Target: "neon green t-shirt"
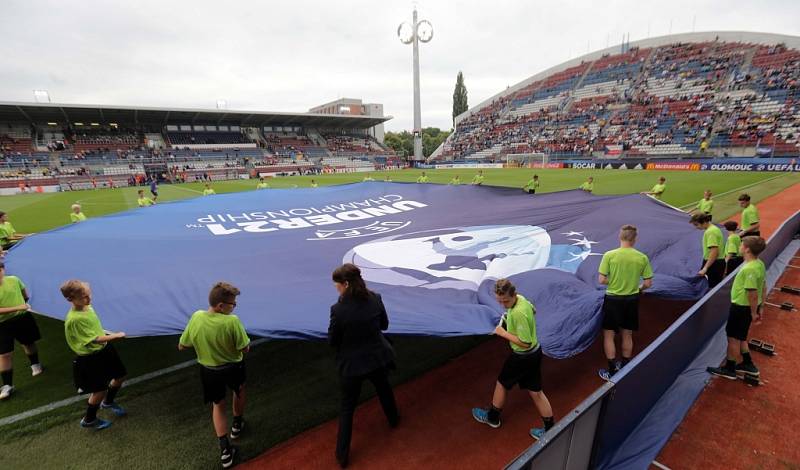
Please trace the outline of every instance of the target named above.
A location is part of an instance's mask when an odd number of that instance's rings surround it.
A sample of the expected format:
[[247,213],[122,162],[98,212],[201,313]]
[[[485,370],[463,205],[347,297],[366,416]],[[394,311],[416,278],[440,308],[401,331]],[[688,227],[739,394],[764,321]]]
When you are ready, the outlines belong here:
[[265,189],[269,188],[269,185],[265,182],[259,182],[257,185],[257,189]]
[[149,198],[145,197],[142,197],[137,199],[138,206],[141,207],[147,207],[155,204],[154,201]]
[[370,182],[375,180],[373,178],[369,176],[366,176],[363,178],[363,182]]
[[215,190],[208,188],[203,190],[203,195],[205,196],[210,195],[214,195],[216,194]]
[[586,182],[584,182],[580,187],[580,189],[588,192],[592,192],[594,187],[593,183],[589,183],[588,181]]
[[452,178],[449,184],[452,185],[460,185],[461,183],[461,182],[460,178]]
[[11,240],[9,240],[16,232],[11,222],[6,222],[0,225],[0,244],[6,244]]
[[70,309],[66,317],[64,325],[65,331],[65,338],[70,349],[78,355],[83,356],[92,354],[103,349],[106,345],[93,342],[99,337],[105,335],[104,331],[93,307],[91,305],[86,307],[84,311],[78,311]]
[[[7,275],[3,277],[0,287],[0,308],[5,308],[18,306],[26,303],[22,292],[25,288],[24,283],[16,276]],[[22,315],[26,312],[23,310],[6,314],[0,314],[0,323]]]
[[742,230],[748,230],[752,224],[760,222],[760,220],[757,208],[754,204],[750,204],[745,208],[743,209],[741,218],[742,222],[741,224]]
[[624,296],[639,294],[640,279],[649,279],[653,277],[653,271],[647,256],[634,248],[619,248],[608,251],[603,255],[598,272],[608,277],[607,295]]
[[510,342],[510,346],[513,351],[520,352],[528,351],[535,348],[538,343],[535,320],[534,316],[535,312],[535,308],[531,302],[521,295],[517,294],[517,300],[514,306],[507,310],[506,323],[506,330],[510,333],[518,337],[522,342],[531,344],[530,348],[523,348],[515,344]]
[[696,209],[706,214],[711,214],[711,213],[713,209],[714,201],[711,199],[706,200],[705,197],[698,202]]
[[723,244],[723,236],[721,230],[717,226],[712,224],[704,231],[703,238],[703,259],[707,260],[709,256],[710,248],[715,247],[719,248],[717,256],[720,257],[720,250]]
[[740,306],[749,306],[747,290],[758,290],[758,304],[760,305],[763,301],[763,289],[766,276],[766,271],[764,263],[760,260],[756,259],[751,261],[745,262],[741,267],[734,280],[731,290],[731,299],[732,303]]
[[242,350],[249,346],[250,340],[240,320],[236,315],[216,313],[198,309],[192,316],[178,342],[183,346],[194,348],[197,355],[198,363],[205,366],[214,367],[230,363],[240,362],[243,358]]
[[523,188],[523,190],[528,191],[537,189],[540,185],[539,181],[537,178],[536,180],[532,178],[526,184]]
[[654,185],[651,191],[652,192],[654,197],[660,200],[661,199],[666,188],[666,184],[659,184],[661,183]]
[[428,176],[419,176],[417,180],[417,183],[428,183]]
[[481,185],[484,180],[484,176],[482,175],[475,175],[475,177],[473,179],[471,184],[476,185]]
[[72,212],[70,215],[71,222],[74,223],[81,222],[86,220],[86,215],[81,212],[77,213]]
[[741,239],[739,235],[734,233],[730,233],[727,240],[726,245],[725,253],[732,256],[737,257],[741,257],[740,251]]

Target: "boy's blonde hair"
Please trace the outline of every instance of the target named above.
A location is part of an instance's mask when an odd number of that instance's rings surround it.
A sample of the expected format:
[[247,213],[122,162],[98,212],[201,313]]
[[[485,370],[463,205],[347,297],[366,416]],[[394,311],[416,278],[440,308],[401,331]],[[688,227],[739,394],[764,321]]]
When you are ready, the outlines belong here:
[[76,203],[71,206],[72,209],[76,209],[76,208],[80,209],[81,207],[81,205]]
[[625,225],[621,227],[619,236],[620,240],[629,242],[633,242],[636,240],[638,232],[637,228],[633,225]]
[[82,281],[76,279],[72,279],[65,282],[61,285],[60,290],[65,299],[71,302],[75,299],[80,295],[86,292],[88,284]]

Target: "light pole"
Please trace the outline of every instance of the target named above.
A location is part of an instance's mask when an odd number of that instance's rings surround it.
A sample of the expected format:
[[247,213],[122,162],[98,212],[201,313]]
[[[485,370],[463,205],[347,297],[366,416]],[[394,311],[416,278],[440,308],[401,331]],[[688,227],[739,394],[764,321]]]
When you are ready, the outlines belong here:
[[420,102],[419,54],[419,42],[427,43],[433,38],[433,28],[430,22],[426,20],[418,21],[418,16],[416,7],[413,12],[413,19],[411,24],[404,22],[399,25],[397,32],[398,36],[403,44],[413,44],[413,70],[414,92],[414,126],[413,130],[414,138],[414,160],[423,160]]

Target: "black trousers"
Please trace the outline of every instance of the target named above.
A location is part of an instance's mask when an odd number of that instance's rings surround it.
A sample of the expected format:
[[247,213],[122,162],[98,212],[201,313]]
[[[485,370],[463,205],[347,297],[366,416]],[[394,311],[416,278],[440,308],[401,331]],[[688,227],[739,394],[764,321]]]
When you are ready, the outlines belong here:
[[390,425],[394,426],[398,420],[398,413],[394,395],[388,379],[388,369],[382,368],[361,376],[351,377],[340,377],[341,395],[341,406],[337,441],[336,454],[340,459],[348,459],[352,432],[353,417],[360,394],[362,382],[367,379],[373,384],[384,412]]

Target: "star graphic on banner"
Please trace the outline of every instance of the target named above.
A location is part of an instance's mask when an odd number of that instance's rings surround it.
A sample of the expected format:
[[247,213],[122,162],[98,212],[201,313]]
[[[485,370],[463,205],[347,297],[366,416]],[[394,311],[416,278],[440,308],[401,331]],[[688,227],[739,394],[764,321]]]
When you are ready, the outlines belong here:
[[582,261],[586,259],[590,256],[600,256],[603,254],[599,253],[593,253],[590,251],[584,251],[578,254],[573,254],[571,259],[568,259],[567,262],[571,262],[580,260]]
[[569,238],[568,240],[576,242],[571,245],[578,246],[583,246],[589,250],[591,251],[591,245],[593,244],[597,244],[598,242],[588,240],[585,236],[581,239]]
[[564,235],[568,237],[575,236],[583,236],[583,233],[581,232],[570,231],[566,233],[562,233],[560,234]]

